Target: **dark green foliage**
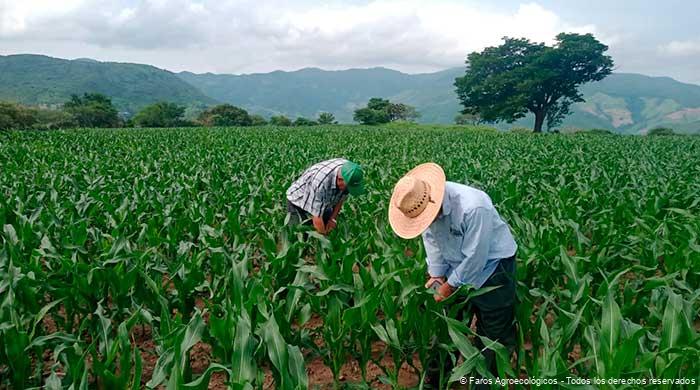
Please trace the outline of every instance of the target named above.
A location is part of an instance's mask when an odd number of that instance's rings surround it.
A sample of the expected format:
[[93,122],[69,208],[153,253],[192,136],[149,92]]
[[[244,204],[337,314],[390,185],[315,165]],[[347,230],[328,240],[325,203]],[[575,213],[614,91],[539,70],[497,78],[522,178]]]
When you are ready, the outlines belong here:
[[652,136],[665,136],[674,135],[675,133],[673,129],[664,127],[656,127],[658,128],[651,129],[647,134],[647,135]]
[[267,124],[268,123],[266,119],[260,115],[250,115],[251,123],[252,126],[262,126]]
[[52,130],[73,128],[78,126],[77,122],[71,114],[63,110],[41,109],[34,109],[33,111],[37,122],[33,125],[33,129],[42,130]]
[[320,124],[325,125],[337,123],[335,120],[335,116],[331,113],[325,112],[323,112],[319,114],[317,121]]
[[353,119],[357,122],[366,125],[374,125],[398,121],[412,121],[421,116],[414,107],[401,103],[393,103],[386,99],[378,98],[371,98],[366,107],[355,110]]
[[585,130],[581,132],[583,133],[597,135],[611,135],[615,134],[611,131],[607,129],[593,128],[595,129]]
[[117,110],[114,107],[110,98],[104,95],[97,93],[85,93],[82,97],[77,95],[72,95],[70,100],[63,105],[64,110],[72,115],[78,126],[95,128],[118,127],[120,123]]
[[318,122],[302,117],[298,117],[293,123],[294,126],[313,126],[318,125]]
[[77,126],[77,122],[71,114],[62,110],[57,110],[28,107],[14,103],[0,102],[0,130],[11,130],[15,129],[24,130],[28,129],[43,130],[50,130],[71,128]]
[[529,111],[535,115],[534,132],[540,132],[545,121],[550,128],[556,126],[569,112],[570,104],[583,101],[583,95],[577,90],[580,85],[588,82],[601,80],[611,72],[613,63],[612,58],[604,54],[608,49],[590,34],[581,35],[561,33],[557,36],[555,45],[551,47],[525,39],[505,38],[502,45],[469,54],[467,61],[468,69],[465,75],[456,79],[455,85],[458,96],[464,108],[463,113],[470,114],[478,114],[485,120],[491,122],[505,121],[510,123],[525,116]]
[[0,102],[0,130],[5,130],[26,129],[31,128],[36,121],[36,117],[32,111],[20,105],[6,102]]
[[368,101],[367,108],[378,111],[387,111],[387,113],[389,108],[391,104],[390,100],[380,98],[372,98]]
[[164,102],[159,102],[154,104],[147,106],[140,111],[133,119],[134,124],[139,127],[182,127],[185,108],[174,103]]
[[272,125],[279,126],[292,126],[292,122],[290,119],[283,115],[278,115],[276,116],[272,116],[269,123]]
[[385,111],[376,110],[366,107],[356,110],[355,109],[354,120],[364,125],[374,125],[386,123],[390,122],[388,113]]
[[406,104],[400,103],[391,103],[386,109],[390,119],[390,121],[405,121],[412,122],[420,117],[420,113],[417,112],[415,108]]
[[250,126],[252,123],[252,119],[246,110],[229,104],[221,104],[223,105],[218,105],[200,114],[199,119],[198,117],[199,122],[206,126]]

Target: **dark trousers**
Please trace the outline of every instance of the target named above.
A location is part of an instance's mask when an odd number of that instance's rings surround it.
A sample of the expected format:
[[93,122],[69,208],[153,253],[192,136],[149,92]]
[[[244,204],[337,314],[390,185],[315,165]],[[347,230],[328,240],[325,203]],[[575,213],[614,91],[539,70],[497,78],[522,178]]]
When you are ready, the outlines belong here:
[[[289,201],[287,201],[287,211],[290,216],[289,223],[291,225],[297,225],[301,224],[306,225],[313,225],[310,213],[295,205]],[[325,225],[330,219],[333,212],[333,208],[327,208],[324,212],[322,217]]]
[[[472,298],[464,311],[458,316],[459,320],[471,322],[472,314],[476,315],[477,321],[477,334],[499,342],[505,346],[511,354],[515,349],[517,344],[515,313],[516,297],[515,256],[505,259],[501,259],[496,269],[482,287],[503,286],[485,294]],[[494,376],[498,377],[495,352],[487,348],[482,353],[486,360],[487,367]],[[431,384],[436,385],[439,379],[439,363],[435,362],[429,366],[429,376],[431,380]],[[447,366],[443,368],[447,378],[449,373],[453,368],[450,361]],[[484,345],[478,337],[474,342],[479,349],[483,349]],[[489,388],[488,384],[483,388]]]

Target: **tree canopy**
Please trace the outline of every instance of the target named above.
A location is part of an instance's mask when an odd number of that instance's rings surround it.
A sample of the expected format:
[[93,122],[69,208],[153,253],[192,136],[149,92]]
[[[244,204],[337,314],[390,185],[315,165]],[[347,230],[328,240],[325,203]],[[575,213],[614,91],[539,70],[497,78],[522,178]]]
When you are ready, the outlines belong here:
[[70,100],[63,105],[64,110],[72,115],[78,126],[85,127],[118,127],[120,123],[118,113],[110,98],[104,95],[97,93],[85,93],[82,97],[77,95],[72,95]]
[[17,104],[4,102],[0,102],[0,130],[7,130],[26,129],[31,128],[36,121],[36,119],[31,110]]
[[313,126],[318,125],[318,122],[312,120],[307,118],[302,117],[298,117],[293,123],[294,126]]
[[252,125],[252,119],[246,110],[229,104],[222,104],[214,107],[201,113],[198,118],[199,122],[207,126],[248,126]]
[[174,103],[164,102],[158,102],[145,107],[134,116],[133,121],[137,126],[144,127],[176,127],[182,125],[185,108]]
[[604,53],[609,49],[590,34],[572,34],[562,33],[557,35],[555,44],[551,47],[541,43],[534,43],[526,39],[504,38],[504,43],[496,47],[489,47],[480,52],[470,53],[467,59],[468,68],[465,75],[456,79],[455,84],[458,96],[465,109],[461,113],[478,115],[483,120],[489,122],[505,121],[511,123],[531,112],[535,115],[534,132],[541,132],[545,121],[549,127],[557,126],[568,113],[572,103],[584,101],[582,95],[577,88],[584,83],[601,80],[612,72],[613,59]]
[[393,103],[386,99],[378,98],[371,98],[368,102],[366,107],[355,110],[354,115],[354,120],[365,125],[373,125],[386,123],[399,120],[408,121],[413,121],[421,116],[414,107],[401,103]]
[[269,122],[271,125],[280,126],[290,126],[292,125],[292,121],[290,119],[283,115],[279,115],[277,116],[273,116],[271,117]]
[[335,116],[331,113],[325,112],[323,112],[319,114],[317,121],[319,124],[326,125],[336,123]]
[[250,115],[251,121],[251,125],[254,126],[262,126],[267,124],[268,123],[266,119],[263,116],[259,115]]

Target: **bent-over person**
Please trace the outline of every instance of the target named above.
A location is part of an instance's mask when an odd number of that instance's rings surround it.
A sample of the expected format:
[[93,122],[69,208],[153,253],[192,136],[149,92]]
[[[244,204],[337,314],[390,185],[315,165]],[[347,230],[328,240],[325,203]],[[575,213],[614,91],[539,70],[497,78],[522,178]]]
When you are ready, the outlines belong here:
[[[398,181],[394,188],[389,207],[389,219],[391,227],[398,236],[409,239],[422,235],[426,256],[428,275],[426,288],[435,288],[435,301],[442,301],[455,292],[460,286],[470,285],[476,288],[499,286],[495,289],[471,299],[467,312],[459,316],[470,322],[473,312],[477,319],[477,334],[502,343],[512,353],[516,345],[516,328],[515,315],[516,297],[515,256],[517,248],[509,227],[500,216],[487,193],[472,187],[447,181],[441,167],[433,163],[426,163],[414,168]],[[494,351],[485,348],[477,337],[476,341],[486,359],[487,367],[494,376],[498,376]],[[430,383],[436,385],[433,367],[429,367]],[[444,367],[448,373],[451,367]]]
[[355,195],[360,195],[364,193],[363,174],[362,168],[357,164],[342,158],[337,158],[318,163],[306,169],[298,179],[294,181],[287,191],[287,209],[291,224],[303,224],[312,225],[317,232],[325,235],[335,228],[337,223],[336,219],[348,194]]

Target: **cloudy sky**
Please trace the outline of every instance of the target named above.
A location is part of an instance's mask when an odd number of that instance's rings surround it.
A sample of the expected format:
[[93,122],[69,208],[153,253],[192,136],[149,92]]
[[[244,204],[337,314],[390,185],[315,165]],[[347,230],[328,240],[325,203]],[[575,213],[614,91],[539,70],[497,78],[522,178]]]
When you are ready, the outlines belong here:
[[146,63],[174,71],[229,73],[250,73],[297,69],[310,66],[331,69],[383,66],[411,73],[434,71],[461,65],[468,53],[498,43],[503,36],[524,37],[549,43],[558,32],[590,32],[609,46],[618,71],[673,77],[682,81],[700,84],[700,29],[696,20],[700,12],[700,0],[590,0],[586,1],[552,0],[521,1],[417,0],[332,0],[328,1],[168,0],[0,0],[0,54],[35,53],[70,59],[84,57],[107,61]]

